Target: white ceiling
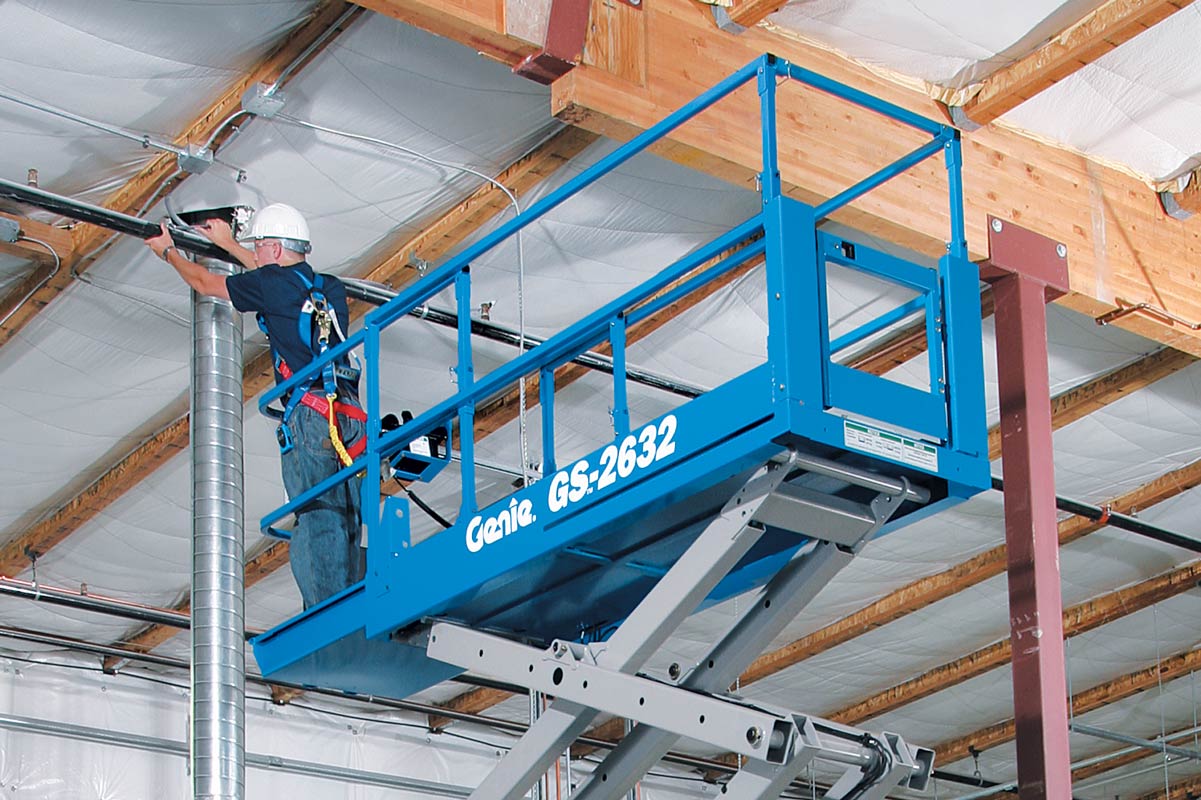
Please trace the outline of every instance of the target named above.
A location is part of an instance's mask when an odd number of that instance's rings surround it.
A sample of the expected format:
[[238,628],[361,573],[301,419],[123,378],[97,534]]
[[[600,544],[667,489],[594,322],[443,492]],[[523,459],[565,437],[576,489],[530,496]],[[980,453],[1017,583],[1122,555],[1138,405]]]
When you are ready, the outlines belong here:
[[[0,522],[0,543],[16,537],[186,408],[189,297],[181,281],[137,241],[121,240],[0,352]],[[154,138],[171,139],[304,14],[311,2],[0,2],[0,90]],[[287,115],[390,142],[431,157],[494,175],[560,127],[549,114],[549,92],[470,50],[369,13],[286,85]],[[342,274],[362,273],[368,253],[402,240],[474,189],[480,181],[402,152],[260,118],[219,151],[219,163],[172,193],[177,208],[280,201],[297,205],[311,221],[318,268]],[[755,211],[757,196],[652,156],[642,156],[544,219],[523,236],[524,310],[529,332],[549,336]],[[771,20],[864,61],[950,88],[965,88],[1097,3],[992,3],[792,2]],[[1201,20],[1193,6],[1037,99],[1005,120],[1123,164],[1150,178],[1168,177],[1199,151],[1194,118],[1147,101],[1142,83],[1187,105],[1199,71],[1159,65],[1181,42],[1143,49],[1144,37],[1185,37]],[[996,578],[747,688],[750,697],[823,714],[1008,635],[1004,578]],[[39,581],[169,606],[186,594],[190,574],[188,462],[181,454],[38,561]],[[1201,365],[1133,393],[1055,434],[1058,492],[1101,503],[1201,456]],[[916,579],[950,567],[1003,542],[1000,496],[990,493],[873,543],[780,638],[779,645],[827,624]],[[155,155],[134,142],[0,99],[0,177],[20,181],[35,166],[44,188],[90,201],[102,200]],[[630,349],[632,363],[693,384],[713,387],[762,357],[765,333],[762,275],[753,272]],[[1197,645],[1198,594],[1194,591],[1070,641],[1069,666],[1076,691]],[[1063,548],[1064,603],[1079,602],[1187,562],[1189,554],[1110,529]],[[1012,716],[1008,669],[999,669],[870,723],[930,745]],[[407,319],[386,337],[383,382],[388,407],[422,409],[454,391],[448,368],[455,346],[445,330]],[[1155,350],[1156,344],[1053,306],[1048,309],[1052,391],[1068,389]],[[249,405],[246,412],[247,550],[260,549],[257,519],[283,499],[273,427]],[[1088,716],[1089,722],[1143,737],[1192,724],[1191,688],[1179,682]],[[608,441],[608,379],[592,375],[560,394],[560,463]],[[0,597],[2,623],[101,642],[117,641],[135,627],[119,620]],[[517,248],[507,244],[472,264],[476,298],[495,300],[493,320],[518,325]],[[299,598],[285,569],[247,591],[248,625],[268,627],[299,611]],[[699,613],[654,659],[653,669],[696,654],[746,599]],[[1197,537],[1196,490],[1143,512],[1142,517]],[[516,424],[480,442],[480,458],[515,470],[522,460]],[[852,327],[876,298],[852,282],[834,294],[833,317]],[[615,147],[600,140],[528,196],[528,205]],[[636,419],[653,418],[680,399],[635,386],[630,397]],[[436,507],[453,515],[458,498],[453,469],[421,494]],[[1154,773],[1079,792],[1089,800],[1156,787]],[[1012,746],[985,751],[980,768],[997,781],[1014,776]],[[993,328],[985,322],[989,421],[997,418]],[[31,270],[33,264],[0,256],[0,292]],[[510,477],[484,474],[483,498],[502,497]],[[500,345],[477,344],[481,363],[497,363],[511,353]],[[900,367],[896,379],[924,380],[923,366]],[[187,638],[180,635],[161,651],[187,657]],[[1073,738],[1081,756],[1106,749],[1093,740]],[[538,415],[530,416],[532,461],[538,461]],[[438,686],[423,697],[442,700],[461,688]],[[523,700],[495,711],[523,719]],[[58,797],[29,783],[20,797]],[[248,353],[263,347],[250,323]],[[970,761],[939,766],[971,773]],[[1110,86],[1096,76],[1132,75]],[[943,783],[941,798],[966,791]],[[0,755],[20,742],[0,738]]]
[[[1201,78],[1196,42],[1201,39],[1201,7],[1191,4],[1001,117],[997,122],[1126,170],[1151,183],[1166,182],[1196,167],[1201,149]],[[1000,4],[982,0],[912,0],[884,3],[867,0],[793,0],[768,20],[789,32],[910,81],[923,81],[934,96],[964,98],[989,75],[1017,60],[1101,4],[1100,0],[1035,0]]]

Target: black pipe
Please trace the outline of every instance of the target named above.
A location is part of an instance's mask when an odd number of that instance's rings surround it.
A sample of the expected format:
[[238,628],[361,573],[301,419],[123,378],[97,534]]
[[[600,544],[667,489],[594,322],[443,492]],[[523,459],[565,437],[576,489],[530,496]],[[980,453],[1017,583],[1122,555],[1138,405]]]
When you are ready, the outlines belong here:
[[[1142,521],[1130,516],[1100,507],[1056,495],[1056,506],[1059,510],[1081,516],[1094,521],[1104,521],[1104,524],[1195,552],[1201,553],[1201,540],[1185,536]],[[1003,491],[1004,485],[1001,478],[992,476],[992,486],[995,490]]]
[[[15,182],[0,179],[0,198],[7,198],[38,207],[72,219],[85,222],[142,239],[148,239],[160,233],[159,224]],[[204,237],[175,229],[172,236],[178,248],[200,256],[229,262],[230,255]]]

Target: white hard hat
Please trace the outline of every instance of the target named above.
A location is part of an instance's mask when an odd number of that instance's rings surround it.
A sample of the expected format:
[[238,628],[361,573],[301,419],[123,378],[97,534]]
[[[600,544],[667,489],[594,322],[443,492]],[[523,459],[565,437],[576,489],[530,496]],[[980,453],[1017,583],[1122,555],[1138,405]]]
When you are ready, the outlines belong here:
[[254,214],[248,231],[240,238],[244,241],[268,238],[288,239],[308,244],[310,241],[310,232],[307,222],[297,209],[285,204],[275,203],[262,208]]

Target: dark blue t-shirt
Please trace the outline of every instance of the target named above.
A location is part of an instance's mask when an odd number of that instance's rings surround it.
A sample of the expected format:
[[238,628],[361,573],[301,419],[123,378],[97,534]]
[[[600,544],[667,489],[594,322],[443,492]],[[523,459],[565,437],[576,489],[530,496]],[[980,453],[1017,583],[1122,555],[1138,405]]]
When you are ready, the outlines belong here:
[[[310,343],[301,339],[298,323],[301,309],[309,294],[308,288],[295,272],[301,272],[311,283],[315,277],[311,266],[304,261],[289,267],[283,267],[277,264],[267,265],[226,278],[226,285],[233,305],[240,312],[259,312],[264,320],[271,343],[294,373],[312,361]],[[349,318],[345,287],[336,277],[324,273],[322,290],[327,300],[336,313],[344,334],[348,334]],[[331,346],[339,341],[336,332],[331,332]],[[284,379],[276,370],[276,382],[280,383]]]

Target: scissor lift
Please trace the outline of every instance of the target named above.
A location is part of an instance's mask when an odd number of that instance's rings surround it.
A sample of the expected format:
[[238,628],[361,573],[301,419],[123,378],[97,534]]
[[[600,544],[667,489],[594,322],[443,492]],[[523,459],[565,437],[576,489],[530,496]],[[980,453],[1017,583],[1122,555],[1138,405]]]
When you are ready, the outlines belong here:
[[[737,676],[872,537],[888,532],[988,488],[978,273],[968,258],[963,230],[959,140],[956,130],[765,55],[622,147],[368,316],[363,329],[326,355],[331,359],[361,345],[367,366],[368,447],[358,461],[263,519],[264,532],[312,500],[363,470],[367,536],[368,575],[361,582],[255,639],[256,658],[268,678],[359,693],[405,697],[467,670],[552,695],[554,701],[472,797],[519,798],[601,711],[639,722],[579,791],[585,800],[616,797],[630,788],[682,735],[746,757],[725,793],[740,798],[775,798],[815,757],[845,769],[825,796],[841,800],[881,798],[896,786],[924,787],[934,755],[891,734],[877,735],[727,693]],[[742,85],[754,81],[759,89],[763,134],[762,211],[619,298],[480,379],[473,374],[470,340],[470,262]],[[764,257],[769,332],[765,362],[654,420],[632,427],[627,402],[626,329],[750,260]],[[929,136],[917,149],[815,208],[782,196],[776,158],[775,92],[781,79],[791,79],[879,113]],[[950,222],[949,247],[934,270],[816,229],[822,219],[888,179],[938,153],[945,154]],[[452,285],[458,306],[458,393],[396,430],[380,433],[379,332]],[[472,423],[475,410],[525,376],[539,376],[544,476],[481,510],[476,504]],[[414,439],[457,422],[462,508],[453,527],[417,544],[410,541],[408,501],[380,495],[382,472]],[[602,340],[612,345],[614,442],[560,467],[555,461],[553,372]],[[697,664],[674,666],[665,680],[639,673],[683,619],[699,608],[759,588],[755,602]],[[826,272],[832,264],[907,288],[914,298],[843,337],[830,338]],[[929,387],[914,388],[850,367],[838,357],[914,318],[925,319]],[[317,362],[263,397],[261,408],[318,372]]]

